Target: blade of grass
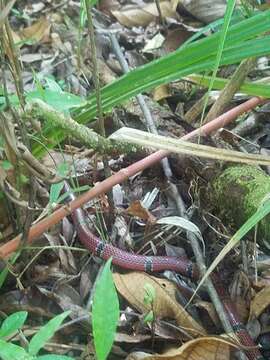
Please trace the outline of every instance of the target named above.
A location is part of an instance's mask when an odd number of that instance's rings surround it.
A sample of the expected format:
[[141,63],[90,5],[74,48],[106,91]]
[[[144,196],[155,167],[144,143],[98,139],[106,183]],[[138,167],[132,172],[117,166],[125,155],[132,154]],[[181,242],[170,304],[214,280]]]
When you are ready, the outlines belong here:
[[210,81],[205,100],[202,112],[200,122],[200,126],[203,122],[203,121],[205,113],[209,98],[210,93],[213,87],[214,80],[216,76],[221,62],[222,56],[223,50],[224,52],[225,41],[228,33],[229,27],[236,1],[237,0],[228,0],[225,13],[224,20],[220,34],[220,41],[218,45],[217,53],[215,62],[212,75]]
[[[176,80],[193,73],[205,71],[213,69],[216,59],[216,47],[217,49],[220,32],[201,40],[192,43],[180,49],[173,53],[134,70],[101,89],[102,108],[104,112],[110,111],[113,107],[134,96],[145,91],[153,88],[161,84]],[[270,53],[270,37],[251,39],[269,30],[270,24],[270,10],[263,13],[261,13],[232,26],[228,31],[224,46],[224,50],[221,57],[220,65],[236,63],[248,57],[265,55]],[[74,119],[80,123],[84,123],[92,119],[96,116],[96,98],[93,94],[88,100],[86,105],[78,108],[73,114]],[[50,129],[49,125],[45,126],[43,130],[43,135],[50,138],[51,147],[65,138],[64,134],[60,130]],[[34,149],[34,155],[39,156],[45,152],[40,146],[35,144]]]
[[[246,82],[245,81],[241,87],[240,86],[239,92],[245,93],[245,94],[253,96],[258,96],[268,98],[270,97],[270,85],[262,83]],[[186,77],[186,80],[189,80],[201,86],[203,86],[208,87],[210,82],[210,77],[197,74],[193,74]],[[230,80],[217,77],[214,78],[213,88],[217,90],[222,90],[228,82]]]
[[201,280],[197,287],[196,291],[196,293],[206,279],[213,271],[230,251],[234,248],[245,235],[257,224],[266,216],[270,213],[270,202],[268,201],[255,212],[238,230],[231,239],[225,246],[210,266]]

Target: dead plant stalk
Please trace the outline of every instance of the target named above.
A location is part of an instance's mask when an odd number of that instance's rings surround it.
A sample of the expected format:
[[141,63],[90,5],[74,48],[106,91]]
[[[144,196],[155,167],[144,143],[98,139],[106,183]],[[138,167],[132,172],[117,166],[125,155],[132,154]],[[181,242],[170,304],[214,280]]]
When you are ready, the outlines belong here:
[[[91,189],[66,205],[62,206],[46,218],[37,223],[30,228],[28,239],[27,243],[30,243],[35,239],[44,233],[48,229],[56,224],[73,211],[99,195],[107,192],[114,186],[122,182],[128,178],[162,160],[162,159],[170,154],[170,152],[164,150],[160,150],[129,166],[120,170],[120,171],[101,182],[96,185]],[[183,140],[189,140],[200,135],[207,135],[225,126],[242,114],[253,109],[260,104],[264,103],[266,100],[258,97],[254,97],[223,114],[210,122],[182,137]],[[0,257],[5,258],[17,249],[20,243],[21,235],[20,233],[19,235],[0,247]]]

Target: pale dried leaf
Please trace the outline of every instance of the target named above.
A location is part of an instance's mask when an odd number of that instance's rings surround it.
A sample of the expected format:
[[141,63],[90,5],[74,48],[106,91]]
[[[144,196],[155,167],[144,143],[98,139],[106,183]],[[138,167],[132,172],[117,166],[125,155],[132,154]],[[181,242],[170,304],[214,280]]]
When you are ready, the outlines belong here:
[[220,325],[220,321],[216,311],[215,308],[212,303],[206,301],[198,300],[195,302],[195,306],[197,307],[205,310],[215,326],[216,326],[218,329]]
[[125,360],[154,360],[158,359],[179,360],[230,360],[230,347],[235,346],[233,343],[226,340],[221,337],[205,337],[189,341],[177,349],[170,350],[166,354],[160,355],[152,355],[142,352],[136,352],[129,355]]
[[227,0],[218,0],[214,1],[210,0],[182,0],[181,2],[182,6],[184,6],[189,13],[193,15],[193,16],[206,23],[209,23],[218,19],[219,18],[223,17],[224,14],[226,9],[227,4]]
[[21,40],[30,40],[33,42],[40,42],[46,40],[48,40],[48,38],[50,31],[50,26],[51,26],[48,20],[44,17],[41,18],[41,19],[36,22],[32,25],[20,31],[19,35],[20,35]]
[[251,303],[250,314],[249,319],[256,318],[270,305],[270,286],[267,286],[256,294],[254,298],[252,299]]
[[164,84],[155,88],[153,92],[153,99],[156,101],[160,101],[171,96],[171,93],[170,88],[168,84]]
[[[155,2],[146,5],[142,7],[132,5],[124,6],[121,10],[117,11],[112,11],[112,13],[121,24],[127,27],[140,26],[147,26],[151,22],[155,20],[159,16]],[[173,8],[170,1],[161,1],[160,4],[161,11],[163,18],[168,17],[177,19],[178,17],[175,8]]]
[[197,323],[184,309],[175,299],[176,286],[169,281],[164,279],[160,279],[141,272],[134,272],[127,274],[122,274],[114,273],[113,276],[116,288],[119,292],[130,304],[141,312],[144,313],[151,310],[151,304],[145,304],[144,300],[145,294],[144,284],[148,284],[155,289],[155,295],[153,306],[155,315],[159,318],[167,318],[174,319],[178,325],[184,329],[185,331],[194,336],[205,334],[205,331],[202,326]]
[[119,140],[130,144],[130,143],[145,147],[165,150],[170,152],[202,157],[211,159],[256,165],[269,165],[270,161],[269,156],[266,156],[244,153],[238,151],[228,150],[197,144],[186,141],[149,133],[140,130],[123,127],[111,135],[110,138],[114,140]]

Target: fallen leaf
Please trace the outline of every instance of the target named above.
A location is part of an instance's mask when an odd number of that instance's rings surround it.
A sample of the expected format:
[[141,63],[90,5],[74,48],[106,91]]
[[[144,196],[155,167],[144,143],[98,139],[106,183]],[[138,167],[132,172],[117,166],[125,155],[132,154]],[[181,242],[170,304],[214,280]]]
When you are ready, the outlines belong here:
[[226,0],[217,0],[213,2],[212,0],[182,0],[181,5],[191,14],[198,19],[206,23],[209,23],[214,21],[224,16],[227,4]]
[[41,18],[36,22],[32,25],[23,29],[19,33],[21,40],[30,40],[33,42],[41,42],[48,41],[48,39],[50,31],[50,26],[51,26],[48,20],[44,17]]
[[135,352],[130,354],[125,360],[154,360],[158,359],[179,360],[230,360],[230,347],[236,347],[235,344],[220,337],[212,337],[206,337],[200,338],[193,340],[187,342],[179,348],[171,350],[162,355],[157,355],[159,354],[152,355],[142,352]]
[[256,294],[254,298],[252,299],[251,303],[249,319],[250,320],[253,318],[258,318],[258,317],[270,304],[270,286],[267,286]]
[[[144,5],[145,6],[141,7],[133,5],[124,6],[118,11],[112,11],[112,13],[121,24],[127,27],[131,28],[135,26],[147,26],[151,22],[158,18],[159,16],[155,2]],[[176,8],[171,5],[173,4],[169,1],[161,1],[160,6],[163,19],[164,18],[168,17],[176,19],[179,17],[176,12]]]
[[174,319],[179,327],[181,327],[187,332],[193,336],[201,335],[206,333],[203,327],[196,322],[176,300],[175,295],[177,289],[175,285],[166,279],[160,279],[141,272],[134,272],[127,274],[114,273],[113,278],[118,291],[130,304],[141,312],[144,313],[152,310],[152,304],[146,304],[144,300],[145,296],[144,284],[148,284],[155,290],[155,296],[153,300],[153,309],[156,317],[161,318],[167,318]]
[[152,215],[150,211],[144,207],[143,207],[142,203],[138,200],[135,201],[131,203],[131,204],[126,211],[130,215],[135,216],[150,223],[154,223],[156,222],[156,218]]

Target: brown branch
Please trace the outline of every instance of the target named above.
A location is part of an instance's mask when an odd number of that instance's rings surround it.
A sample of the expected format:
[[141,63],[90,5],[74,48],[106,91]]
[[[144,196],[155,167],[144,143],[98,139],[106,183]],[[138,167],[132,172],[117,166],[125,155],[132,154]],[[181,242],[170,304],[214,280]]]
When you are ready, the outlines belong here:
[[[79,197],[67,204],[61,207],[46,218],[37,223],[30,228],[28,239],[28,243],[31,243],[35,239],[44,233],[48,229],[56,224],[73,211],[99,195],[108,191],[115,185],[122,182],[128,178],[162,160],[162,159],[170,154],[168,151],[161,150],[156,152],[137,162],[121,170],[117,173],[94,186],[94,187]],[[189,140],[199,135],[207,135],[232,122],[235,118],[248,111],[267,101],[261,98],[255,97],[232,109],[210,122],[182,137],[183,140]],[[17,249],[20,243],[21,235],[19,235],[0,247],[0,257],[5,258]]]

